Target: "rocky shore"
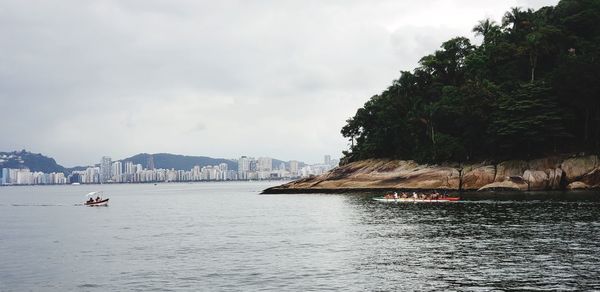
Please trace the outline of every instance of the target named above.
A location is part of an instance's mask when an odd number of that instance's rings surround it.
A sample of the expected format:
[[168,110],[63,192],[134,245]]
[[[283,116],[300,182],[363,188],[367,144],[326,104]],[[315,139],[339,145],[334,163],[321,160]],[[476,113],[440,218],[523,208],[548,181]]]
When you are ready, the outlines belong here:
[[600,158],[596,155],[559,155],[533,160],[514,160],[497,163],[482,162],[477,164],[453,165],[435,165],[419,164],[413,161],[377,159],[358,161],[341,166],[321,175],[302,179],[264,190],[263,194],[292,193],[339,193],[361,191],[402,190],[429,190],[434,189],[456,191],[460,190],[469,191],[502,190],[527,191],[587,189],[600,188]]

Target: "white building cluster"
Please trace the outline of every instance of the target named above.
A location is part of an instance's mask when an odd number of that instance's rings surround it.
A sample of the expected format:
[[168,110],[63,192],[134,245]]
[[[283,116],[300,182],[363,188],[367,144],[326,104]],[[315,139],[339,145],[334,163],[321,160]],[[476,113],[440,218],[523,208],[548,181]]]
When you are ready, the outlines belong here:
[[32,172],[28,169],[17,169],[3,168],[1,172],[0,185],[38,185],[61,184],[66,184],[68,181],[64,174],[65,173],[58,173],[54,172],[50,173],[36,172]]
[[103,157],[99,167],[90,167],[83,171],[74,171],[69,177],[70,181],[87,184],[96,183],[133,183],[156,182],[181,182],[204,181],[214,181],[237,180],[237,172],[230,170],[225,162],[218,165],[200,167],[196,166],[189,170],[161,169],[145,168],[140,164],[135,164],[130,161],[119,161],[111,162],[110,157]]
[[298,167],[299,161],[289,161],[287,168],[285,163],[280,163],[277,167],[273,167],[273,159],[268,157],[260,157],[256,159],[252,157],[243,156],[238,159],[238,168],[237,175],[239,180],[256,180],[279,179],[287,179],[299,177]]
[[238,171],[230,169],[227,163],[222,163],[218,165],[196,166],[189,170],[161,169],[155,169],[153,161],[146,169],[140,164],[135,164],[131,161],[112,161],[110,157],[102,157],[99,166],[88,167],[84,170],[74,171],[68,176],[62,173],[54,173],[32,172],[28,169],[15,169],[3,168],[0,174],[0,185],[60,184],[75,183],[87,184],[110,183],[129,183],[215,181],[248,180],[292,179],[322,174],[336,166],[338,161],[326,155],[322,164],[306,165],[296,160],[280,162],[274,167],[274,159],[267,157],[260,157],[256,159],[252,157],[243,156],[238,159]]
[[340,161],[336,159],[332,159],[330,155],[325,155],[324,158],[323,163],[315,164],[311,165],[307,165],[303,167],[299,170],[299,176],[302,177],[306,177],[320,175],[332,169],[338,165]]
[[335,159],[331,159],[331,155],[325,155],[323,163],[308,165],[295,160],[290,161],[274,166],[273,159],[268,157],[260,157],[256,159],[252,157],[243,156],[238,159],[238,170],[237,175],[240,180],[254,180],[277,179],[293,179],[297,178],[323,174],[338,165],[339,160]]

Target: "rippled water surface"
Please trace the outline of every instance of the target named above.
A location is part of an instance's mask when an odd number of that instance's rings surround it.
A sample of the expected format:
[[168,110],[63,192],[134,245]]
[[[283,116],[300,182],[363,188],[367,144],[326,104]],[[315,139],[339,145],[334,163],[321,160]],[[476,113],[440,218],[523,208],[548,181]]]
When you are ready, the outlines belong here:
[[[600,193],[574,193],[471,195],[457,203],[383,203],[372,201],[373,195],[258,195],[259,191],[275,183],[219,183],[136,185],[1,187],[0,192],[0,291],[152,291],[184,290],[225,291],[284,290],[299,291],[326,290],[363,291],[418,290],[600,290]],[[87,207],[79,205],[87,192],[100,189],[110,195],[110,207]]]

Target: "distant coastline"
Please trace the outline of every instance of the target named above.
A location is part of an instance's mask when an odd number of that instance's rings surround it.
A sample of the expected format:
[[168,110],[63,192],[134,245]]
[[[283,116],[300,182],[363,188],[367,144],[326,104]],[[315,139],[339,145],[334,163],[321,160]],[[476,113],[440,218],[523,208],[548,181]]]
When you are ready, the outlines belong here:
[[190,181],[166,181],[144,182],[131,182],[109,183],[91,183],[69,184],[3,184],[5,185],[0,184],[0,188],[5,187],[42,187],[65,186],[79,187],[90,186],[95,186],[118,185],[147,185],[170,184],[192,184],[215,183],[230,183],[257,182],[272,182],[291,181],[290,179],[282,178],[280,179],[275,179],[253,180],[212,180]]
[[127,158],[113,161],[111,157],[103,156],[99,164],[83,167],[68,169],[56,163],[55,159],[23,150],[10,152],[0,152],[0,185],[35,185],[100,184],[125,183],[191,182],[214,181],[288,180],[322,174],[338,164],[338,159],[332,159],[330,155],[325,155],[323,163],[309,164],[296,160],[284,161],[268,157],[257,157],[242,156],[237,159],[214,158],[203,156],[189,156],[165,153],[150,154],[144,153]]

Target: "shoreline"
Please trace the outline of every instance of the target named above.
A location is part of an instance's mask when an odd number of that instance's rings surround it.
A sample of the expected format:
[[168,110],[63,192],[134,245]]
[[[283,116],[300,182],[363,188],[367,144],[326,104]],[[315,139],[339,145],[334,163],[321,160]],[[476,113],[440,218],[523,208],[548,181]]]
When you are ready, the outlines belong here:
[[433,191],[444,192],[450,195],[454,195],[458,194],[462,195],[479,194],[534,194],[551,192],[552,193],[593,193],[600,192],[600,188],[578,189],[564,189],[542,190],[535,190],[525,191],[510,189],[481,191],[475,190],[464,190],[460,191],[455,189],[417,189],[395,188],[353,188],[331,189],[308,188],[304,189],[297,188],[289,189],[274,187],[263,190],[259,195],[274,195],[297,194],[367,194],[376,193],[399,192],[410,192],[425,193]]
[[465,164],[461,163],[435,164],[420,164],[412,160],[370,159],[352,162],[335,168],[321,175],[304,178],[263,190],[262,194],[311,193],[360,193],[394,191],[415,191],[470,192],[508,191],[513,192],[548,191],[600,190],[600,158],[593,154],[557,154],[557,155],[528,160],[513,160],[494,162],[484,161]]

